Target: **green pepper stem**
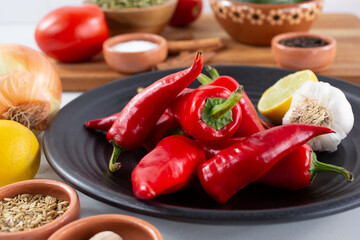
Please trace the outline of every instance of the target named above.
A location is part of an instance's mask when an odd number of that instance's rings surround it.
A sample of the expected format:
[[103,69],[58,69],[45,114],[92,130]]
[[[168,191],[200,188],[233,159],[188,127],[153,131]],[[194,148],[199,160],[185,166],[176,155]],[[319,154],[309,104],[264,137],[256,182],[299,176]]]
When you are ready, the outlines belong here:
[[200,73],[200,74],[197,78],[199,82],[203,85],[206,85],[211,83],[212,81],[213,80],[204,74]]
[[210,66],[206,66],[205,68],[206,70],[209,74],[211,78],[212,79],[214,80],[220,76],[220,75],[216,69]]
[[111,142],[113,146],[113,150],[109,163],[109,169],[111,172],[115,172],[121,168],[121,163],[119,162],[117,162],[117,160],[120,155],[124,150],[123,148],[118,145],[114,142]]
[[345,168],[329,164],[324,163],[317,160],[316,154],[313,152],[311,152],[311,165],[309,170],[310,174],[310,183],[312,183],[319,172],[334,172],[340,174],[341,174],[346,178],[348,182],[352,182],[354,180],[354,176],[353,173],[345,169]]
[[216,119],[220,119],[225,114],[233,108],[240,100],[243,95],[244,91],[244,89],[242,85],[241,85],[233,92],[232,93],[228,99],[222,103],[214,106],[211,110],[210,112],[210,116],[216,118]]

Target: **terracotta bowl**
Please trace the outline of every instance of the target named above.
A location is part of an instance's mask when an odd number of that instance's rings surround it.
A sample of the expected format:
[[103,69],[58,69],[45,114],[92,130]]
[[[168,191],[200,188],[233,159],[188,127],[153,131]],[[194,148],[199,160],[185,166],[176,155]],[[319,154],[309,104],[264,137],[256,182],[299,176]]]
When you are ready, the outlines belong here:
[[30,194],[43,194],[69,201],[69,206],[65,213],[51,222],[31,230],[15,232],[4,232],[0,231],[0,239],[13,240],[24,240],[31,239],[42,240],[47,238],[58,229],[75,220],[79,219],[80,215],[80,206],[78,196],[74,189],[65,183],[53,180],[45,179],[34,179],[10,184],[0,188],[0,200],[7,198],[12,198],[19,194],[29,193]]
[[110,36],[113,36],[124,33],[142,32],[149,33],[153,33],[157,34],[161,32],[169,22],[176,7],[178,0],[167,0],[164,4],[141,8],[126,8],[113,10],[102,8],[109,28]]
[[323,5],[323,0],[310,0],[303,2],[292,4],[259,4],[239,2],[232,0],[209,0],[214,14],[217,20],[226,32],[234,39],[241,42],[249,44],[265,45],[269,45],[273,37],[281,33],[299,31],[308,31],[321,12]]
[[[331,37],[312,33],[300,32],[295,32],[293,33],[286,33],[275,36],[272,40],[271,49],[276,62],[279,66],[296,70],[300,70],[307,69],[317,72],[325,70],[330,63],[335,59],[336,52],[336,48],[337,44],[335,39]],[[327,45],[319,47],[304,48],[294,47],[289,47],[279,43],[283,40],[286,39],[298,38],[299,37],[312,37],[319,38],[328,43]]]
[[111,231],[121,236],[125,240],[129,239],[134,240],[163,240],[163,239],[160,233],[154,226],[147,222],[138,218],[130,216],[117,214],[107,214],[101,215],[93,216],[81,219],[73,222],[65,226],[54,233],[48,240],[87,240],[96,234],[103,231]]
[[[164,38],[160,36],[155,34],[143,33],[129,33],[115,36],[106,40],[103,45],[103,52],[105,60],[109,66],[118,71],[124,73],[129,73],[129,74],[142,72],[150,69],[152,66],[165,60],[167,56],[168,51],[167,46],[167,42]],[[157,44],[157,47],[150,50],[138,52],[122,52],[114,50],[112,47],[117,44],[127,42],[133,40],[138,40],[149,41]]]

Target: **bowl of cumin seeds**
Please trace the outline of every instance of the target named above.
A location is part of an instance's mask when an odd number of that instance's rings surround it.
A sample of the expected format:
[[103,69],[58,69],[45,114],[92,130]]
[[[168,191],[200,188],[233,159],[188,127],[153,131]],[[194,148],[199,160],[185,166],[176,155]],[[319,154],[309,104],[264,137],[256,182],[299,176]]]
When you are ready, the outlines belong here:
[[55,231],[65,225],[80,218],[80,205],[77,193],[73,188],[66,184],[55,180],[43,179],[34,179],[32,180],[22,181],[7,185],[0,188],[0,239],[5,239],[9,240],[18,239],[35,239],[39,240],[46,239]]

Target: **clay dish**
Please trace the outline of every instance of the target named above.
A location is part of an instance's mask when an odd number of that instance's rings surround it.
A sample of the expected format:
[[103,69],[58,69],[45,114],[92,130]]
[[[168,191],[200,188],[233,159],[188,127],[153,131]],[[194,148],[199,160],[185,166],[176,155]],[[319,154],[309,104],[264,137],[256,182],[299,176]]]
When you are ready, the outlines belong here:
[[0,231],[0,239],[15,240],[21,239],[22,240],[45,240],[54,232],[65,225],[80,218],[80,206],[78,196],[74,189],[65,183],[53,180],[45,179],[34,179],[32,180],[22,181],[7,185],[0,188],[0,200],[7,198],[12,198],[19,194],[29,193],[30,194],[43,194],[69,201],[69,206],[63,215],[44,225],[31,230],[15,232],[4,232]]
[[[317,72],[325,70],[330,63],[335,59],[336,52],[336,48],[337,44],[335,39],[329,36],[321,35],[312,33],[300,32],[296,32],[292,33],[286,33],[275,36],[272,40],[271,49],[275,60],[279,66],[296,70],[300,70],[307,69]],[[300,37],[312,37],[319,38],[328,43],[328,44],[324,46],[307,48],[291,47],[286,46],[280,43],[282,40],[287,39],[297,38]]]
[[113,36],[124,33],[142,32],[149,33],[153,33],[157,34],[161,32],[169,22],[176,7],[178,0],[169,0],[162,4],[140,8],[131,8],[113,9],[109,9],[103,8],[107,24],[109,28],[110,35]]
[[264,4],[248,3],[231,0],[210,0],[211,7],[216,19],[227,33],[234,39],[241,42],[249,44],[266,45],[270,45],[272,37],[281,33],[300,31],[308,31],[311,27],[313,23],[321,13],[323,5],[323,0],[310,0],[292,4]]
[[56,231],[48,240],[83,240],[87,240],[96,234],[103,231],[111,231],[121,236],[124,240],[128,239],[135,240],[163,240],[163,239],[160,233],[154,226],[147,222],[138,218],[130,216],[117,214],[107,214],[103,215],[98,215],[85,218],[75,221],[71,223]]
[[[143,72],[150,69],[152,66],[165,60],[168,52],[166,39],[156,34],[142,33],[130,33],[128,34],[123,34],[116,36],[110,38],[105,41],[103,45],[103,52],[105,60],[109,66],[116,70],[120,72],[129,74]],[[122,52],[114,50],[112,47],[119,43],[129,42],[133,40],[139,40],[152,42],[157,44],[157,47],[150,50],[137,52]]]

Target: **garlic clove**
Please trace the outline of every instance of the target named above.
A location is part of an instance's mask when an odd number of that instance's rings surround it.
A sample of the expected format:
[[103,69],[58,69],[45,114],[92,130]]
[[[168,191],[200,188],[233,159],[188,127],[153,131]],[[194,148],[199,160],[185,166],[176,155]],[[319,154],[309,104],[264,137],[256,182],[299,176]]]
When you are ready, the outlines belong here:
[[123,240],[119,235],[111,231],[104,231],[100,232],[96,234],[88,240]]

